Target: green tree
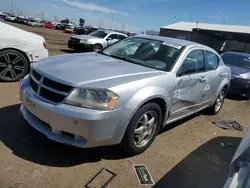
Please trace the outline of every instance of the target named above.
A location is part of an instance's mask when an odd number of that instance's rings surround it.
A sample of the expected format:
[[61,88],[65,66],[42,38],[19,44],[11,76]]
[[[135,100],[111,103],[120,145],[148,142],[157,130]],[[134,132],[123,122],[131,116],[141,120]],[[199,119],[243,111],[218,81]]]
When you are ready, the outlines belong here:
[[82,18],[79,19],[79,24],[80,26],[84,26],[85,22],[86,21]]

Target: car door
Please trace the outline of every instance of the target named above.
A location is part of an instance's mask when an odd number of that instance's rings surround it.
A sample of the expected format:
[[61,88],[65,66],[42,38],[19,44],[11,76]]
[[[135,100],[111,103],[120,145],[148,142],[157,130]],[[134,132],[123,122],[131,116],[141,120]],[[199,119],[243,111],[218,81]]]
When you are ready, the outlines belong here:
[[217,90],[225,76],[226,76],[227,73],[223,73],[222,70],[220,70],[219,64],[221,60],[220,56],[219,58],[215,53],[206,50],[205,52],[204,50],[205,58],[205,65],[207,73],[207,86],[208,94],[206,95],[206,99],[207,101],[211,101],[217,97],[216,94]]
[[199,49],[194,49],[189,51],[184,59],[182,64],[177,73],[176,76],[177,81],[172,100],[172,104],[170,110],[170,115],[169,120],[179,118],[193,113],[197,111],[203,107],[203,104],[206,93],[207,75],[205,71],[205,59],[203,50]]

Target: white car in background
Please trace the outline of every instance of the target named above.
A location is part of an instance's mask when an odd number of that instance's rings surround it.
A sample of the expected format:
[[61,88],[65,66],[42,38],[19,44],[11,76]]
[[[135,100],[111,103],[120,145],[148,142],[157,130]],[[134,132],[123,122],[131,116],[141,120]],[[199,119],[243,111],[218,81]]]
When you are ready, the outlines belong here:
[[19,80],[25,76],[29,71],[32,66],[32,64],[41,59],[48,57],[48,52],[46,42],[44,38],[36,34],[19,29],[8,24],[0,21],[0,80],[5,81],[15,81]]

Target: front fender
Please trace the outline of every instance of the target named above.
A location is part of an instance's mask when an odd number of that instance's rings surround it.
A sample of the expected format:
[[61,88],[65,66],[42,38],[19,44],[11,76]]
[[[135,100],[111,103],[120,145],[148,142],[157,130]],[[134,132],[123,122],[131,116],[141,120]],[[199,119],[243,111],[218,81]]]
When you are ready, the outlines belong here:
[[[148,101],[156,98],[160,98],[164,100],[167,108],[169,105],[170,94],[165,88],[154,86],[149,87],[143,88],[135,93],[130,99],[127,103],[125,107],[127,109],[131,109],[131,112],[129,120],[132,118],[132,117],[141,106]],[[167,110],[166,111],[167,113]]]

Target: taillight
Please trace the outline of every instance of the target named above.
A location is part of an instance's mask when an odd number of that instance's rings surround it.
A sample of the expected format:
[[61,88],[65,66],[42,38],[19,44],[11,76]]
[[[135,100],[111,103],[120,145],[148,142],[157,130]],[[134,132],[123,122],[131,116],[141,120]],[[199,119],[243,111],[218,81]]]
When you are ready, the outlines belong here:
[[43,42],[43,45],[45,49],[47,49],[47,45],[46,42]]

